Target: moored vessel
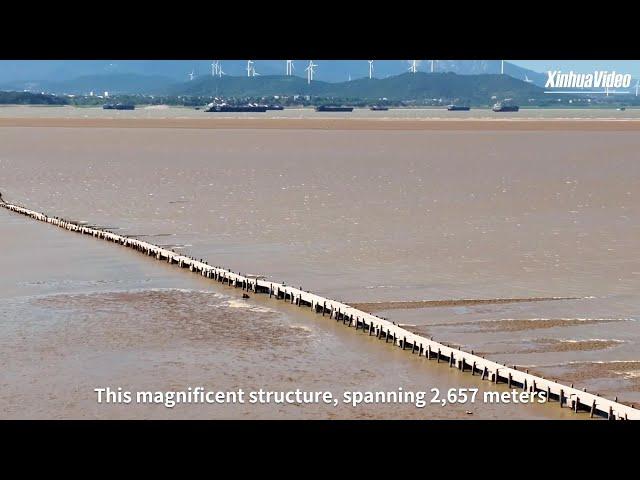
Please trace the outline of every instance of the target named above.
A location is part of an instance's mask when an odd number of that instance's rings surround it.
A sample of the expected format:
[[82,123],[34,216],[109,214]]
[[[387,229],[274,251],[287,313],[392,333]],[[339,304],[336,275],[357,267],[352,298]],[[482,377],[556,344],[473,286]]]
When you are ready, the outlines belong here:
[[511,104],[501,102],[498,102],[493,106],[492,110],[495,112],[518,112],[519,110],[519,106]]
[[318,106],[314,109],[318,112],[351,112],[353,111],[353,107],[344,106],[332,105],[320,105],[322,106]]
[[205,110],[205,112],[267,112],[267,106],[263,105],[257,105],[249,104],[241,105],[219,104],[209,104]]

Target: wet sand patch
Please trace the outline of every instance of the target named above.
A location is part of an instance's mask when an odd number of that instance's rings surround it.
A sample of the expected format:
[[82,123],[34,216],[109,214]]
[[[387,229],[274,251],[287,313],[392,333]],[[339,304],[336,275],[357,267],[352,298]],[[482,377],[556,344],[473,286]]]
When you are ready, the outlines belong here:
[[596,324],[602,323],[626,321],[628,319],[577,319],[563,318],[561,319],[511,319],[489,320],[463,322],[430,324],[425,327],[449,327],[468,326],[467,332],[512,332],[570,326]]
[[[91,294],[68,294],[37,297],[30,301],[33,306],[57,312],[58,317],[63,313],[64,320],[53,329],[62,349],[70,342],[91,346],[109,344],[119,348],[138,347],[142,345],[163,345],[178,341],[197,341],[220,348],[244,348],[259,350],[282,346],[292,346],[310,334],[303,330],[287,330],[276,311],[252,304],[243,300],[203,291],[172,289],[103,292]],[[137,311],[145,311],[148,315],[137,317]]]
[[610,131],[640,131],[640,121],[628,120],[576,119],[572,120],[556,119],[533,120],[529,119],[420,119],[393,118],[379,119],[345,118],[226,118],[219,117],[189,118],[108,118],[38,117],[34,118],[22,117],[2,117],[0,121],[0,127],[46,127],[129,128],[177,128],[200,129],[230,129],[345,130],[349,131],[366,130],[442,131]]
[[633,380],[640,386],[640,361],[611,361],[607,362],[601,361],[594,361],[592,362],[572,362],[564,367],[571,372],[571,377],[577,381],[601,378],[617,378],[621,377]]
[[435,300],[413,301],[395,301],[379,302],[349,303],[353,307],[366,312],[382,311],[400,309],[414,309],[440,307],[448,307],[471,306],[489,304],[503,304],[527,302],[555,301],[560,300],[576,300],[580,297],[530,297],[528,298],[506,298],[484,299],[457,299]]
[[[596,393],[613,396],[622,393],[626,390],[635,392],[640,391],[640,361],[587,361],[583,362],[573,362],[566,364],[539,366],[529,366],[530,373],[546,378],[550,378],[556,381],[570,385],[578,385],[604,379],[607,380],[622,381],[626,384],[624,388],[617,387],[613,392],[596,391]],[[630,406],[635,404],[618,398],[619,402]]]
[[501,350],[496,353],[507,354],[546,353],[555,352],[586,351],[602,350],[614,347],[624,343],[623,341],[611,339],[565,340],[566,339],[540,338],[527,341],[527,347]]

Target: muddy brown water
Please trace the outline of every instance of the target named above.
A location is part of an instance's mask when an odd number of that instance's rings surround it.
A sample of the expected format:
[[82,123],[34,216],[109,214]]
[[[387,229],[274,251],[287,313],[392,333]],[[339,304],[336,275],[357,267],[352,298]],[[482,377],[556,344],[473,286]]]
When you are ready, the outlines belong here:
[[[246,273],[262,274],[340,300],[361,303],[485,298],[576,297],[563,300],[395,309],[379,313],[411,329],[424,330],[439,340],[483,352],[501,362],[520,365],[632,403],[640,400],[637,378],[640,306],[639,163],[640,139],[631,131],[388,131],[126,128],[63,128],[49,127],[0,127],[0,190],[6,198],[52,214],[116,228],[118,233],[143,235],[153,243],[172,244],[193,256]],[[466,418],[470,406],[418,409],[413,407],[195,406],[176,408],[95,405],[92,389],[96,385],[165,390],[199,384],[214,388],[327,389],[331,390],[469,386],[476,380],[376,343],[313,315],[259,297],[243,303],[236,293],[118,248],[18,217],[3,210],[0,214],[0,245],[5,275],[0,279],[2,394],[2,418],[122,418]],[[475,405],[473,418],[558,418],[566,414],[556,407]],[[595,361],[607,364],[597,376],[581,374]]]

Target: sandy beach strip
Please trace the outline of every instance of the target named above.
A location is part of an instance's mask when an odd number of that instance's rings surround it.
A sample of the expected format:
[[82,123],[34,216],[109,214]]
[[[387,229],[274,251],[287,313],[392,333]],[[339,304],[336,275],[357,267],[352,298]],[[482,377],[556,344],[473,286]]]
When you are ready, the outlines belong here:
[[610,322],[617,322],[623,320],[611,319],[563,319],[511,319],[487,320],[464,322],[442,323],[427,324],[424,328],[444,327],[448,328],[453,327],[463,327],[463,331],[472,333],[481,332],[516,332],[529,330],[546,329],[558,327],[565,327],[581,325],[599,324]]
[[587,351],[602,350],[612,348],[621,345],[623,341],[612,339],[601,339],[573,340],[546,338],[541,338],[526,342],[531,345],[522,348],[506,349],[502,349],[491,353],[510,354],[545,353],[556,352]]
[[640,131],[640,120],[566,119],[422,119],[389,118],[379,119],[347,118],[232,118],[215,117],[203,118],[118,118],[8,117],[0,117],[0,127],[40,127],[97,128],[173,128],[196,129],[273,129],[296,130],[332,130],[435,131],[439,130],[454,131]]
[[581,380],[597,378],[612,378],[621,377],[638,382],[640,382],[640,361],[631,360],[627,361],[598,361],[572,362],[566,367],[572,370],[572,377],[578,381]]
[[555,301],[560,300],[575,300],[579,298],[575,297],[529,297],[527,298],[506,298],[484,299],[458,299],[436,300],[414,301],[388,301],[386,302],[350,303],[353,307],[367,312],[381,311],[401,309],[419,309],[424,308],[447,307],[472,306],[490,304],[502,304],[528,302]]
[[[632,391],[636,391],[640,390],[640,361],[631,360],[627,361],[623,360],[621,361],[595,361],[573,362],[568,364],[564,364],[541,366],[529,366],[530,373],[545,378],[550,378],[554,380],[568,384],[581,383],[594,380],[605,379],[614,379],[626,381],[626,389]],[[618,400],[623,404],[632,406],[633,403],[622,400]],[[615,395],[615,392],[606,392],[606,394]]]

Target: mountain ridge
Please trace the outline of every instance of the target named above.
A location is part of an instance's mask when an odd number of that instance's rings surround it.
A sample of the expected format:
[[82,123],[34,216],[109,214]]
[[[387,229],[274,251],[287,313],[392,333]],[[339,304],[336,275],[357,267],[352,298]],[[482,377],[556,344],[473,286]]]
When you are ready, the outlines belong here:
[[116,73],[112,74],[83,75],[70,80],[35,82],[12,82],[0,85],[1,90],[20,90],[61,94],[87,94],[91,92],[102,95],[105,91],[118,94],[123,93],[154,94],[165,89],[175,81],[171,77],[156,75],[146,75],[127,73]]
[[470,75],[460,75],[453,73],[432,73],[416,72],[380,79],[368,78],[336,83],[314,81],[310,83],[300,77],[272,76],[246,77],[206,77],[183,83],[172,85],[164,93],[175,96],[250,97],[307,95],[319,97],[353,98],[373,100],[384,99],[399,101],[416,101],[440,99],[457,100],[475,104],[488,103],[496,99],[512,98],[516,101],[526,101],[530,98],[541,97],[543,90],[539,87],[506,75],[494,74]]
[[[211,75],[211,60],[13,60],[0,60],[0,85],[12,84],[16,89],[24,89],[29,83],[33,89],[45,89],[48,84],[73,81],[75,78],[95,75],[129,74],[168,77],[174,82],[187,81],[192,71],[197,78]],[[333,82],[341,82],[368,77],[369,67],[367,60],[313,60],[317,66],[314,78],[320,81]],[[436,73],[451,72],[463,75],[470,74],[501,73],[501,60],[435,60],[434,65]],[[374,77],[379,78],[399,75],[408,71],[410,65],[407,60],[383,60],[374,60]],[[516,78],[523,80],[527,77],[539,85],[546,79],[545,75],[518,66],[505,60],[505,73]],[[285,60],[266,60],[255,60],[254,67],[260,75],[285,75]],[[220,60],[225,74],[233,76],[246,76],[247,60]],[[309,60],[294,60],[294,75],[304,78]],[[417,60],[417,69],[422,72],[431,72],[431,60]]]
[[426,104],[436,104],[444,102],[458,102],[479,105],[485,105],[508,97],[523,104],[531,99],[543,99],[543,90],[539,87],[507,75],[495,74],[463,75],[452,73],[434,73],[416,72],[381,78],[365,78],[344,82],[328,82],[317,80],[310,82],[301,77],[280,75],[263,75],[251,77],[226,75],[221,77],[205,76],[184,82],[176,82],[167,77],[126,74],[97,75],[80,77],[73,82],[51,82],[43,91],[60,95],[102,95],[108,91],[110,96],[130,94],[163,97],[242,98],[291,97],[318,97],[340,101],[365,100],[371,102],[386,100],[397,102],[414,102]]

